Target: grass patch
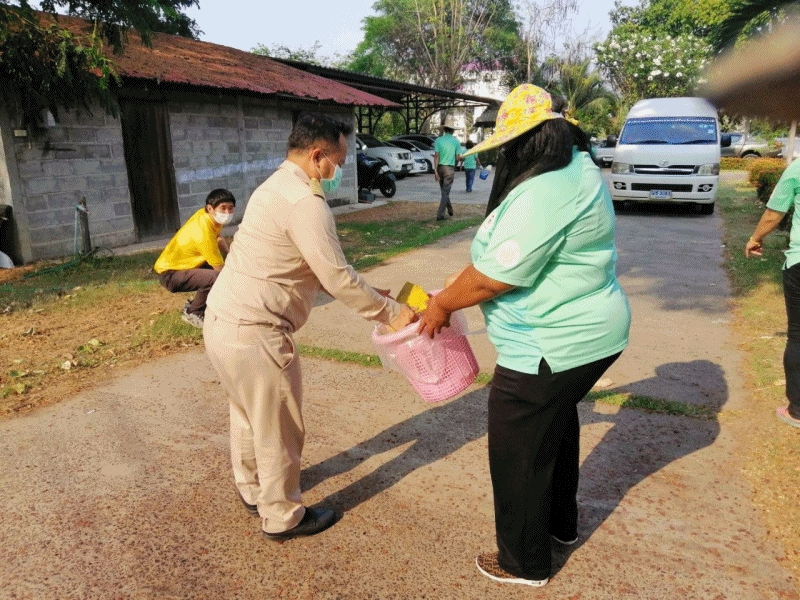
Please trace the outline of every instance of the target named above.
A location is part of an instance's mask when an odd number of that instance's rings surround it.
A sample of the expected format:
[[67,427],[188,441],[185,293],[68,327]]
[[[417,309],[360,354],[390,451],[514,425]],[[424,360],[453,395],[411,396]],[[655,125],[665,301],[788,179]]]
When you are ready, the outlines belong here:
[[698,405],[675,401],[670,401],[651,397],[606,391],[592,391],[584,398],[583,402],[593,402],[617,406],[625,408],[632,408],[654,413],[688,417],[706,420],[713,420],[717,414],[716,410],[706,406]]
[[353,267],[358,270],[375,266],[394,256],[432,243],[440,239],[481,223],[482,219],[474,217],[460,220],[449,220],[444,222],[407,220],[366,223],[345,222],[337,226],[345,255]]
[[764,256],[760,258],[744,258],[744,247],[764,209],[764,204],[757,200],[755,189],[744,181],[737,184],[726,183],[720,186],[718,197],[718,205],[725,222],[723,239],[726,249],[725,253],[726,265],[735,294],[741,296],[752,292],[764,284],[781,286],[782,278],[781,267],[785,258],[783,252],[788,246],[789,232],[777,231],[763,239]]
[[377,368],[382,366],[380,359],[377,355],[373,355],[334,349],[321,348],[313,346],[299,345],[298,349],[300,354],[307,357],[357,365],[365,367]]
[[748,390],[748,400],[744,405],[740,416],[731,422],[745,450],[742,472],[751,484],[753,502],[759,509],[771,537],[781,541],[786,553],[785,564],[794,571],[795,579],[800,579],[800,508],[796,502],[797,492],[800,487],[800,447],[797,443],[797,431],[777,420],[774,415],[775,408],[786,404],[782,358],[786,337],[786,314],[781,282],[784,251],[788,246],[788,232],[773,232],[763,240],[764,254],[762,258],[745,259],[743,249],[764,210],[764,205],[757,200],[755,189],[746,183],[725,182],[720,188],[719,205],[724,224],[725,263],[735,295],[734,324],[737,343],[745,357],[745,379]]

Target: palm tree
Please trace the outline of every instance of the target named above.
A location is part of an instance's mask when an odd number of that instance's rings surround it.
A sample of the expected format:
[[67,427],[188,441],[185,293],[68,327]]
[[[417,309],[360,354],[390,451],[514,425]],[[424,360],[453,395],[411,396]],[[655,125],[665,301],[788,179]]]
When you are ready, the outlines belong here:
[[785,9],[800,7],[800,3],[796,0],[733,0],[729,15],[720,25],[712,37],[712,42],[715,50],[719,51],[734,44],[750,27],[760,19],[764,20],[766,24],[770,24],[776,20]]
[[582,109],[586,109],[603,100],[608,101],[613,107],[617,102],[617,97],[605,87],[603,80],[597,71],[590,71],[591,59],[585,59],[577,62],[565,62],[560,64],[558,80],[556,82],[556,88],[558,92],[566,101],[566,114],[574,117],[576,113]]

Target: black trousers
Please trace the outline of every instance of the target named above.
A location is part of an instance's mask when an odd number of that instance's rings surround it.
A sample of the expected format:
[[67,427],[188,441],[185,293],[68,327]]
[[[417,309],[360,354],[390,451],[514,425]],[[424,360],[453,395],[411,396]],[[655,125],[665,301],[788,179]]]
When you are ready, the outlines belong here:
[[789,415],[796,419],[800,419],[800,264],[797,264],[783,271],[783,281],[785,301],[788,320],[787,342],[784,354],[784,366],[786,385],[786,395],[789,402]]
[[494,496],[496,534],[499,553],[498,562],[503,569],[516,576],[537,580],[549,578],[551,569],[550,533],[563,540],[571,540],[577,536],[577,495],[579,472],[579,427],[577,404],[590,390],[621,353],[554,375],[543,358],[537,375],[532,375],[497,366],[489,395],[488,434],[490,470]]

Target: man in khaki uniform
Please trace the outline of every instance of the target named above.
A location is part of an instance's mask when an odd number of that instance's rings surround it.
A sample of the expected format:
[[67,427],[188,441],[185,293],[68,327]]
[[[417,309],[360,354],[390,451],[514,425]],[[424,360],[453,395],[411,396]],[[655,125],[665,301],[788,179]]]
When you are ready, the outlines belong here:
[[306,113],[300,116],[289,137],[287,160],[251,196],[224,268],[212,289],[207,302],[204,336],[207,353],[230,398],[231,457],[236,485],[248,512],[261,517],[264,536],[277,541],[318,533],[335,522],[334,510],[305,508],[301,503],[300,466],[304,435],[301,376],[297,349],[291,335],[306,322],[320,288],[368,319],[385,323],[414,320],[412,311],[372,288],[347,264],[338,239],[334,219],[324,195],[337,188],[348,149],[346,136],[351,135],[353,127],[324,114]]

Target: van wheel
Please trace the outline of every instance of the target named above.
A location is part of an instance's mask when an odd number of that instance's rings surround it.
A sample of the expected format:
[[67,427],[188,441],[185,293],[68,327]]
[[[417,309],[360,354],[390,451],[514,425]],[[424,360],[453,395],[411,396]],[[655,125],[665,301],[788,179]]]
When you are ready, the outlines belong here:
[[714,203],[709,203],[711,204],[700,204],[699,206],[699,210],[700,214],[706,215],[710,215],[713,214],[715,205]]
[[751,160],[758,158],[760,158],[760,154],[759,154],[755,152],[751,152],[749,153],[745,154],[741,157],[744,159]]

